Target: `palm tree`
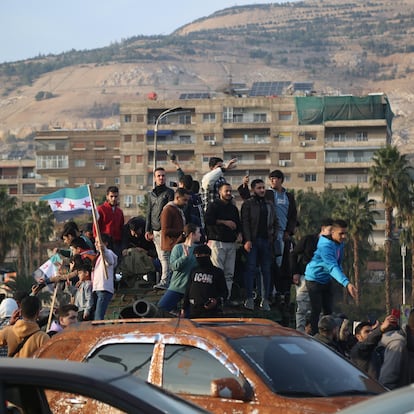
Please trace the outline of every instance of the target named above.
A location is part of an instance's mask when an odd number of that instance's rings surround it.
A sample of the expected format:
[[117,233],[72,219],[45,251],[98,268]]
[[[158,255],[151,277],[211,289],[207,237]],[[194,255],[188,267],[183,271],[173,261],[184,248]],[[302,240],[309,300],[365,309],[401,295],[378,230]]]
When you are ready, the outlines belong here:
[[373,165],[370,169],[370,180],[371,190],[382,193],[382,200],[385,206],[385,293],[386,311],[389,315],[391,308],[391,288],[390,284],[391,254],[391,247],[393,224],[393,212],[395,208],[401,211],[407,209],[406,205],[409,199],[407,193],[413,184],[410,175],[410,167],[405,155],[401,155],[396,147],[389,145],[376,151],[373,157]]
[[12,197],[8,195],[5,188],[0,188],[0,235],[1,233],[0,242],[0,263],[3,263],[7,255],[16,243],[20,236],[21,232],[21,209],[18,208],[17,199],[16,197]]
[[372,234],[375,223],[374,215],[377,213],[371,209],[375,206],[375,200],[368,198],[368,191],[362,189],[358,186],[346,187],[333,213],[337,217],[346,220],[348,224],[348,231],[349,237],[352,243],[352,248],[354,279],[355,285],[358,291],[358,295],[355,299],[356,305],[360,306],[360,268],[363,261],[359,254],[363,244],[367,244],[369,238]]

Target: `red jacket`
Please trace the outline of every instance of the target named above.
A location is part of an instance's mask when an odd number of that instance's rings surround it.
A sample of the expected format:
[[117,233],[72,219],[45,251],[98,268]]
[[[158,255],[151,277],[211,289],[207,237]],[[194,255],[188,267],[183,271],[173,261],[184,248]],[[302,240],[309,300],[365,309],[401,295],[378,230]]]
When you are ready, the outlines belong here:
[[101,234],[104,233],[109,234],[115,242],[120,242],[122,238],[122,231],[124,224],[124,218],[123,211],[118,207],[113,208],[106,200],[102,205],[98,206],[97,208],[99,215],[98,223]]

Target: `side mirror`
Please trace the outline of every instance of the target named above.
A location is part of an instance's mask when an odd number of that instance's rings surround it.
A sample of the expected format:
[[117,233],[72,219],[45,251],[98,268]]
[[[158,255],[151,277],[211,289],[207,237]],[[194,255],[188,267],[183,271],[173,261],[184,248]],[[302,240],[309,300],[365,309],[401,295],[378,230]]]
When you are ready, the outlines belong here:
[[251,401],[251,393],[246,390],[235,378],[230,377],[228,378],[224,378],[216,379],[211,381],[211,394],[213,397],[222,398],[235,399],[245,401]]

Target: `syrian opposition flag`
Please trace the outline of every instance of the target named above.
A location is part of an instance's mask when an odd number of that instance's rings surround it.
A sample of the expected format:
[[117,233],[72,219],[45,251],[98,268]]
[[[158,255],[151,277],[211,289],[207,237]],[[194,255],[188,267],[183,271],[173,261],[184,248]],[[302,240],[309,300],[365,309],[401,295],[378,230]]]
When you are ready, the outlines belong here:
[[58,222],[62,222],[71,219],[76,216],[88,213],[91,213],[92,207],[92,203],[87,186],[82,186],[75,188],[65,188],[44,196],[40,197],[40,200],[44,200],[48,202]]
[[62,264],[62,259],[58,253],[55,253],[33,273],[33,277],[38,283],[40,279],[46,280],[46,281],[56,274]]

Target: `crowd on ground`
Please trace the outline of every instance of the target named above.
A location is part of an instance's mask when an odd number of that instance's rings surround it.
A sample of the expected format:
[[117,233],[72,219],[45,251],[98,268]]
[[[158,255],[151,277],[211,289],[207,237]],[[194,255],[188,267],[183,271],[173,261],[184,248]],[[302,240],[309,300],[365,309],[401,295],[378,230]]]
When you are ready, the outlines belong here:
[[[66,222],[60,237],[66,247],[53,250],[64,259],[57,272],[51,278],[41,278],[31,293],[15,298],[6,298],[0,305],[0,343],[8,356],[28,357],[48,338],[76,322],[104,319],[117,285],[129,289],[142,279],[163,293],[156,306],[163,316],[190,317],[218,317],[225,315],[227,307],[237,305],[248,311],[258,309],[266,314],[280,297],[289,297],[292,283],[296,286],[296,329],[306,333],[348,358],[369,374],[391,389],[410,382],[414,364],[414,313],[409,316],[407,325],[400,329],[396,316],[390,315],[382,322],[361,321],[352,335],[347,317],[333,317],[333,284],[340,283],[354,299],[358,292],[343,271],[341,265],[348,224],[340,219],[321,219],[319,234],[310,234],[294,243],[294,236],[298,221],[295,196],[283,187],[284,175],[281,170],[270,171],[268,187],[262,178],[252,179],[247,174],[237,190],[243,201],[240,208],[235,203],[231,184],[226,180],[226,171],[236,167],[238,161],[234,158],[226,164],[218,157],[210,157],[209,170],[199,183],[181,169],[177,159],[174,155],[171,159],[176,167],[178,184],[175,190],[166,185],[166,172],[161,166],[154,170],[154,188],[149,192],[146,217],[133,217],[126,224],[123,212],[118,205],[119,192],[116,186],[108,187],[105,202],[99,206],[97,224],[89,223],[80,227],[73,221]],[[35,294],[46,284],[52,285],[57,309],[54,320],[48,319],[46,329],[39,329],[40,301]]]

